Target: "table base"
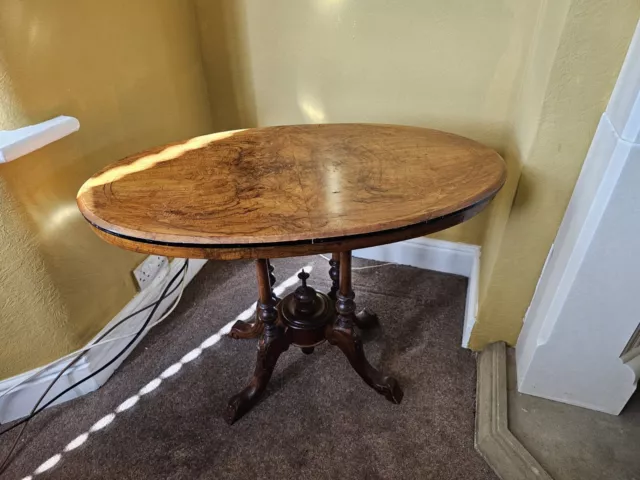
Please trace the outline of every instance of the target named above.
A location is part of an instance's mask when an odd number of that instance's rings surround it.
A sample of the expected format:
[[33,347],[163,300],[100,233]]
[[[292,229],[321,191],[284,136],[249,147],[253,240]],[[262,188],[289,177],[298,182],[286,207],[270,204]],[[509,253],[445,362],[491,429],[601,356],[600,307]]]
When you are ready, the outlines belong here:
[[385,375],[370,364],[366,358],[360,338],[354,327],[369,328],[379,323],[377,316],[366,309],[357,314],[351,282],[351,251],[332,254],[330,274],[333,281],[331,291],[326,294],[317,292],[305,284],[309,275],[303,271],[299,276],[303,285],[282,300],[274,295],[272,287],[275,282],[273,268],[267,259],[256,260],[259,290],[258,310],[255,323],[239,321],[233,326],[229,334],[232,338],[241,339],[260,337],[254,374],[247,387],[230,399],[224,415],[227,422],[231,425],[249,411],[257,402],[266,388],[278,359],[291,345],[299,347],[306,354],[311,354],[316,346],[326,341],[340,348],[354,369],[367,384],[390,401],[399,404],[404,394],[396,379]]
[[[240,320],[236,321],[228,335],[232,338],[237,339],[252,339],[259,338],[262,334],[264,330],[264,323],[256,318],[255,322],[248,322]],[[365,308],[355,315],[354,322],[356,326],[363,330],[373,328],[379,324],[379,319],[377,314]],[[311,352],[307,352],[304,347],[302,350],[305,353],[313,353]]]

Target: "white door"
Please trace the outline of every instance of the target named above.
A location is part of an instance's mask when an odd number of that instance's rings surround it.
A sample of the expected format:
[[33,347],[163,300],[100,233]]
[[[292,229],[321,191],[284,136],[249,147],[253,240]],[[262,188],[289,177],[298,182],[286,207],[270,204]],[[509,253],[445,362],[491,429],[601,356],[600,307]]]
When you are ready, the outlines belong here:
[[521,392],[618,415],[635,390],[640,372],[640,44],[640,28],[639,24],[608,106],[602,117],[554,244],[550,252],[524,323],[516,348],[518,388]]

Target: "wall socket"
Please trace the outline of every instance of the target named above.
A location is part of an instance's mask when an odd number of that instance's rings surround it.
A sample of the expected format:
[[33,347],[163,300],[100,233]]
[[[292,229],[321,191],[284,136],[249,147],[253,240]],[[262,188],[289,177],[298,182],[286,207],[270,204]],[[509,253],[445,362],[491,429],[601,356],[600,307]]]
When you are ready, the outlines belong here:
[[140,292],[149,286],[163,268],[169,264],[169,260],[167,257],[154,255],[150,255],[133,271],[133,275],[138,285]]

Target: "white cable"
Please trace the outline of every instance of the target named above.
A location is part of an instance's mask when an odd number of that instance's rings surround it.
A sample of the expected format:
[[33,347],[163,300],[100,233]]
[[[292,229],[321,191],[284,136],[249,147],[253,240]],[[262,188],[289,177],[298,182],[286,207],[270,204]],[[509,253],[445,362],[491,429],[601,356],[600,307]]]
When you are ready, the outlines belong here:
[[[163,316],[153,323],[150,324],[145,330],[146,332],[167,318],[175,309],[180,301],[184,291],[186,285],[186,281],[187,273],[188,268],[185,268],[185,272],[184,272],[178,296],[175,301],[171,307]],[[117,337],[113,337],[92,345],[91,344],[90,348],[107,343],[130,337],[137,334],[137,332],[133,332],[128,334]]]
[[[177,298],[169,310],[159,319],[153,323],[150,324],[145,330],[146,332],[167,318],[175,309],[180,301],[184,291],[186,283],[187,269],[185,269],[185,273],[183,274],[183,278],[181,284],[180,291]],[[92,348],[95,346],[100,345],[104,343],[109,343],[118,340],[130,337],[136,334],[137,332],[132,333],[128,334],[117,337],[110,338],[102,342],[90,346]]]
[[[130,337],[136,335],[137,332],[133,332],[128,334],[117,337],[113,337],[94,343],[91,342],[84,347],[79,349],[64,356],[49,364],[42,367],[34,372],[26,378],[15,384],[0,394],[0,399],[14,390],[21,385],[63,361],[79,354],[83,354],[96,347],[111,343],[115,341]],[[146,328],[145,331],[147,331],[168,317],[175,309],[180,301],[185,288],[188,268],[185,268],[182,280],[179,294],[176,300],[169,310],[158,320]],[[164,280],[170,271],[170,267],[168,267],[166,275],[161,279]]]
[[[362,270],[366,269],[377,268],[390,265],[394,265],[394,263],[393,262],[389,262],[387,263],[386,263],[375,265],[360,267],[352,267],[351,269],[352,271],[357,270]],[[322,254],[318,255],[328,261],[332,260],[326,256]]]
[[390,265],[394,265],[396,264],[392,262],[389,262],[385,263],[376,265],[360,267],[352,267],[352,271],[356,270],[360,270],[376,268],[382,267]]

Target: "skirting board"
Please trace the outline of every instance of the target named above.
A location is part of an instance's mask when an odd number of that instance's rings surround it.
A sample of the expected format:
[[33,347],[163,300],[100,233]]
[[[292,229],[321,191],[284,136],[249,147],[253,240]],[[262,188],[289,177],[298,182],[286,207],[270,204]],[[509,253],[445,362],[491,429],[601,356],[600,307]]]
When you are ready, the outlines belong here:
[[353,256],[368,259],[405,265],[468,277],[468,284],[462,342],[463,348],[468,348],[471,331],[476,320],[478,300],[480,252],[480,246],[439,240],[425,237],[385,245],[353,251]]
[[[52,362],[53,367],[29,379],[38,369],[0,381],[0,423],[5,423],[28,415],[40,396],[44,393],[49,384],[71,360]],[[132,337],[126,337],[91,349],[84,358],[64,373],[49,392],[46,398],[51,398],[87,375],[100,369],[130,341]],[[158,277],[146,288],[135,296],[114,319],[108,323],[97,337],[110,328],[124,317],[157,300],[168,282],[180,269],[183,263],[183,259],[173,259],[167,273]],[[132,347],[114,363],[92,378],[61,397],[55,405],[78,397],[95,390],[105,383],[146,334],[148,330],[140,336]],[[138,331],[150,310],[146,310],[116,329],[109,337],[113,338],[123,336]],[[151,323],[159,319],[174,303],[179,293],[179,289],[165,299],[155,313]],[[205,264],[206,260],[192,260],[189,263],[186,282],[190,282]],[[2,395],[17,384],[24,382],[7,394]]]
[[508,427],[507,363],[506,356],[506,346],[502,341],[488,346],[479,354],[477,364],[476,420],[475,435],[475,447],[501,480],[553,480],[540,464],[533,457],[510,431]]

